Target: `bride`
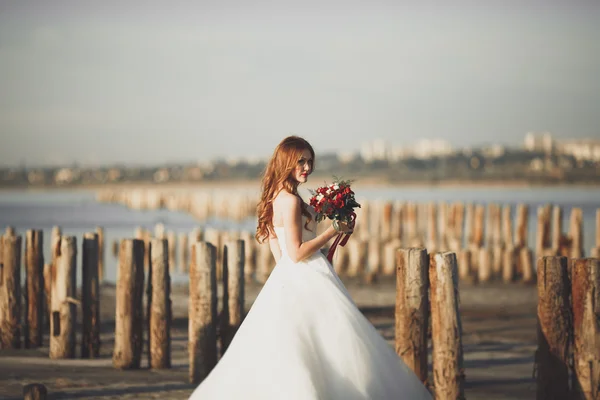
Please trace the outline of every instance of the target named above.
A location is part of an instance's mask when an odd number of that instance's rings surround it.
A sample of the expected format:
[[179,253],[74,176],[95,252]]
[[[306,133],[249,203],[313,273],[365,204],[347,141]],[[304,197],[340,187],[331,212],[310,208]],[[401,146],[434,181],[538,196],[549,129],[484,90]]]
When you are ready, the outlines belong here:
[[[256,237],[259,242],[268,241],[277,264],[255,301],[227,350],[216,366],[189,398],[195,400],[215,399],[340,400],[365,399],[432,399],[431,394],[359,310],[351,299],[348,292],[320,249],[338,233],[333,225],[317,236],[314,211],[298,196],[298,185],[307,181],[308,175],[312,172],[315,158],[311,145],[302,138],[291,136],[284,139],[276,148],[263,176],[261,201],[258,206],[258,224]],[[339,224],[340,231],[348,233],[352,230],[347,224]]]

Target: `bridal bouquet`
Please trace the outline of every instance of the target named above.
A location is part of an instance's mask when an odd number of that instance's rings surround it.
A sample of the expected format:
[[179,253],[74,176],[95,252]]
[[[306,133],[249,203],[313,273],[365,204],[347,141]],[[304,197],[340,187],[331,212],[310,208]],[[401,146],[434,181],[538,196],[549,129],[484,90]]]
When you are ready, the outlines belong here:
[[[320,222],[326,218],[333,220],[333,225],[336,230],[339,230],[339,222],[346,222],[350,227],[354,226],[356,215],[353,209],[362,207],[355,199],[355,194],[351,188],[349,180],[340,180],[335,177],[333,183],[320,187],[315,190],[310,190],[311,196],[309,203],[315,210],[317,214],[316,221]],[[342,240],[343,233],[340,233],[330,249],[328,256],[329,261],[331,262],[337,245],[345,246],[350,235],[349,234]]]

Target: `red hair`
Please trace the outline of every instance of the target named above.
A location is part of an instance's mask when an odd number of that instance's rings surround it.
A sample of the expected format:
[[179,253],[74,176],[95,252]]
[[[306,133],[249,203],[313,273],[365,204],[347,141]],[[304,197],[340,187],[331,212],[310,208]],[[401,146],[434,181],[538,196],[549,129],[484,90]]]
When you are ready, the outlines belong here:
[[[272,220],[273,216],[273,201],[278,192],[281,187],[290,193],[299,197],[297,190],[299,183],[292,174],[303,152],[308,149],[313,159],[313,166],[315,157],[314,151],[311,145],[303,138],[296,136],[289,136],[282,140],[275,149],[273,154],[267,165],[263,174],[261,186],[262,190],[261,198],[257,206],[258,224],[255,237],[259,243],[263,243],[269,238],[270,234],[274,229]],[[308,222],[312,219],[312,215],[308,212],[306,204],[302,201],[301,213],[308,218]]]

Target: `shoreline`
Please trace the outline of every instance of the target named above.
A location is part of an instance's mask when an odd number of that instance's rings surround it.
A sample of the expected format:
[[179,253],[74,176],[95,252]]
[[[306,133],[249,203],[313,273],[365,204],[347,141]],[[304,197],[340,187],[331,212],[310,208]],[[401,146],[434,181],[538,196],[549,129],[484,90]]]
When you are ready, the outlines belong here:
[[[13,192],[32,192],[89,191],[116,190],[198,190],[225,189],[237,188],[245,190],[260,189],[261,180],[218,180],[189,183],[181,182],[156,184],[148,182],[96,184],[63,186],[36,186],[0,187],[0,193]],[[504,188],[508,189],[525,188],[600,188],[600,184],[592,182],[588,183],[534,183],[527,181],[508,181],[504,180],[492,181],[472,181],[450,180],[435,182],[427,182],[421,181],[417,182],[407,181],[392,182],[378,178],[359,178],[354,180],[354,186],[360,188],[429,188],[433,189],[466,188]],[[331,177],[316,176],[311,179],[315,184],[311,185],[311,181],[304,186],[317,186],[321,184],[320,180],[330,181]]]

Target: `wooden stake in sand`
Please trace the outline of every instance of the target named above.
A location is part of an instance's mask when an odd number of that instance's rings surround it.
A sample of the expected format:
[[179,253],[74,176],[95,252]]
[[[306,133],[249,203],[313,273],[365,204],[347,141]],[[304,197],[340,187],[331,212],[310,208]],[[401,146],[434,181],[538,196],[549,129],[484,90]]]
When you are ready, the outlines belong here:
[[[245,258],[244,249],[244,240],[237,240],[225,242],[224,257],[227,261],[227,283],[223,285],[227,288],[228,293],[227,298],[227,305],[224,300],[223,309],[227,308],[228,320],[223,342],[223,348],[220,352],[224,353],[240,325],[242,321],[244,313],[244,262]],[[225,301],[225,294],[223,298]]]
[[188,347],[190,368],[189,373],[190,383],[197,384],[205,378],[216,364],[217,360],[217,345],[216,334],[217,314],[216,249],[212,244],[205,242],[197,242],[192,247],[192,259],[190,271],[189,325],[189,343]]
[[464,399],[464,386],[465,380],[463,360],[462,337],[462,328],[459,310],[458,282],[456,257],[454,253],[447,252],[430,255],[429,278],[430,282],[433,353],[433,372],[435,391],[435,397],[439,399]]
[[82,286],[81,290],[82,298],[82,322],[83,328],[81,346],[81,358],[95,358],[99,357],[100,349],[100,299],[99,270],[99,241],[97,233],[84,233],[82,251]]
[[537,309],[538,321],[538,348],[536,353],[537,375],[537,399],[569,399],[569,375],[568,368],[570,340],[572,329],[572,317],[569,299],[571,288],[569,281],[566,257],[543,257],[538,259],[537,265],[538,285],[538,305]]
[[171,368],[171,338],[170,334],[172,319],[172,315],[170,295],[169,252],[170,254],[168,241],[164,239],[152,239],[149,246],[150,256],[150,260],[149,277],[148,282],[151,287],[149,288],[148,305],[149,311],[148,315],[149,333],[149,364],[151,368],[158,369]]
[[44,290],[44,281],[43,270],[44,266],[43,247],[43,231],[39,230],[30,230],[26,232],[25,259],[26,282],[25,311],[25,348],[33,348],[42,346],[43,330]]
[[600,399],[600,326],[598,322],[598,314],[600,310],[600,259],[573,259],[571,264],[573,323],[574,345],[574,359],[575,385],[574,389],[578,394],[578,398],[587,400]]
[[424,384],[427,380],[428,371],[427,354],[427,339],[429,315],[429,301],[428,297],[429,285],[429,279],[428,275],[429,261],[426,250],[421,248],[414,248],[410,249],[398,249],[397,254],[396,293],[395,318],[395,348],[397,353],[415,373]]
[[100,283],[104,281],[105,249],[104,230],[102,227],[96,227],[96,232],[98,236],[98,277]]
[[6,234],[2,238],[2,258],[0,267],[0,349],[17,349],[21,347],[21,280],[21,236],[17,236]]
[[119,253],[119,263],[117,273],[116,304],[115,339],[115,345],[113,353],[113,367],[121,369],[139,369],[140,365],[143,342],[143,312],[142,303],[144,279],[144,241],[137,239],[126,239],[121,241]]
[[61,236],[57,243],[55,264],[52,269],[51,278],[52,281],[50,335],[50,347],[49,356],[53,359],[66,359],[75,357],[76,334],[75,330],[76,320],[76,304],[79,302],[75,299],[76,295],[76,261],[77,253],[76,238],[73,236]]

